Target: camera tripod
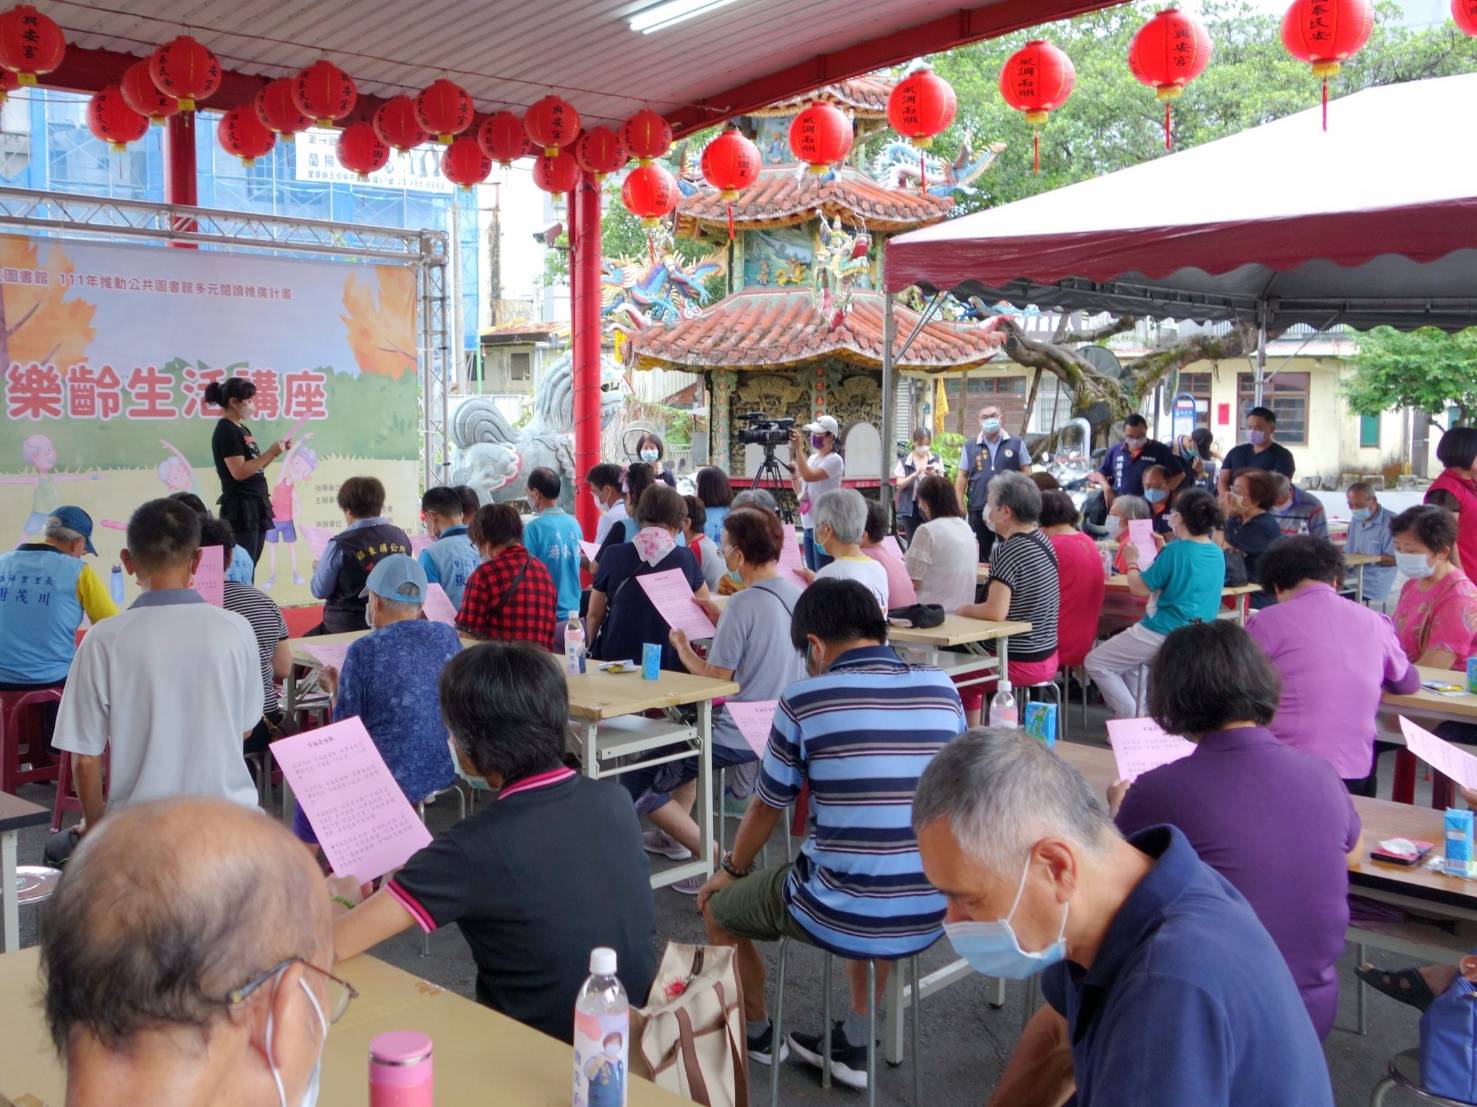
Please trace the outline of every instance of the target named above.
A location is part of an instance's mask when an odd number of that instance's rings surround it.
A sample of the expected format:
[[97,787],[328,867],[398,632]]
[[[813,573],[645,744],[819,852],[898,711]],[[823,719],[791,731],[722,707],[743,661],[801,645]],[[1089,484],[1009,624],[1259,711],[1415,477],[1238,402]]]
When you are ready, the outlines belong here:
[[[782,491],[789,486],[789,481],[776,457],[774,444],[765,443],[762,447],[764,455],[752,478],[751,487],[757,489],[766,487],[766,481],[770,487]],[[782,497],[777,495],[775,499],[779,507],[780,518],[787,523],[795,522],[793,514]]]

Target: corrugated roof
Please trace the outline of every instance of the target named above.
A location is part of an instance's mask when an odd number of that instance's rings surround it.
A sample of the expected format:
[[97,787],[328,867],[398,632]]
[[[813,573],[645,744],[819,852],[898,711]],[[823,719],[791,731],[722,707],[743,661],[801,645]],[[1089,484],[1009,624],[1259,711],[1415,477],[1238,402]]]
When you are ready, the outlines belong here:
[[[735,294],[704,310],[699,316],[670,325],[653,326],[635,334],[631,341],[638,368],[762,369],[798,365],[829,356],[880,369],[882,357],[883,297],[874,291],[856,291],[850,311],[834,329],[812,301],[809,291],[746,290]],[[960,324],[935,320],[927,323],[896,368],[935,371],[963,369],[983,364],[998,353],[1004,337],[994,332],[994,321],[978,324]],[[898,303],[894,308],[895,348],[900,348],[920,316]]]
[[[805,166],[787,164],[763,168],[757,180],[733,202],[733,215],[736,229],[760,229],[787,226],[812,221],[819,211],[832,220],[839,215],[848,224],[882,232],[892,232],[929,225],[945,218],[953,205],[953,199],[914,190],[889,189],[848,165],[825,177],[810,174]],[[705,186],[699,191],[680,200],[678,206],[679,228],[691,234],[696,224],[727,231],[728,205],[715,190]]]

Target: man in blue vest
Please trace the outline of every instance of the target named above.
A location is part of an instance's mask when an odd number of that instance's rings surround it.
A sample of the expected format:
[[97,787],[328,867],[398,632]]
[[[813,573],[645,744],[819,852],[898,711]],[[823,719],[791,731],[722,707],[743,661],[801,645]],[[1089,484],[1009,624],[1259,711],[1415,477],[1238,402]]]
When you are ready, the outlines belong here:
[[983,515],[987,500],[989,483],[995,474],[1005,471],[1028,471],[1033,462],[1023,438],[1004,434],[999,406],[989,402],[981,409],[979,417],[979,433],[977,439],[965,441],[955,485],[955,491],[961,503],[967,503],[968,519],[978,541],[980,562],[987,562],[995,537],[985,523]]
[[0,690],[17,691],[61,685],[66,679],[76,650],[76,632],[85,616],[95,623],[118,613],[103,582],[82,559],[84,554],[97,554],[89,538],[94,526],[88,513],[76,505],[56,507],[46,521],[41,542],[26,543],[0,557],[0,671]]

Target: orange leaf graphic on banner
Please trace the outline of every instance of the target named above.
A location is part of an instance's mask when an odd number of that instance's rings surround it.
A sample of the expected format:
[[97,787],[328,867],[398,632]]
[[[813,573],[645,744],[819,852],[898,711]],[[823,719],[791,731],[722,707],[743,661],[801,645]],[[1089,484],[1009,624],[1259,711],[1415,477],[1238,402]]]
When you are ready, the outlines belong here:
[[[50,245],[45,265],[39,264],[37,244],[26,239],[0,236],[0,271],[15,270],[18,279],[23,273],[32,277],[31,283],[7,279],[0,286],[0,368],[15,363],[51,364],[66,367],[86,361],[87,349],[96,333],[91,325],[96,307],[75,295],[64,300],[69,290],[60,283],[60,274],[73,272],[73,263],[59,247]],[[46,275],[46,284],[36,283],[37,273]]]
[[416,283],[413,270],[377,266],[378,295],[355,275],[348,276],[344,284],[343,302],[348,314],[340,316],[348,331],[348,340],[361,372],[386,376],[397,380],[406,373],[414,374],[417,364],[416,315],[415,309]]

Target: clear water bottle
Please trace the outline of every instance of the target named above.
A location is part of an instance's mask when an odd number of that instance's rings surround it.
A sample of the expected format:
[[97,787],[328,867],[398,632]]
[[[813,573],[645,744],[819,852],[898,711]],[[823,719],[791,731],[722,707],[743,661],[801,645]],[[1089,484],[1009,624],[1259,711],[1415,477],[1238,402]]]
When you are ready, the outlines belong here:
[[114,565],[111,570],[109,585],[110,596],[115,606],[122,608],[125,598],[125,590],[124,575],[120,565]]
[[1016,702],[1012,692],[1012,687],[1008,679],[1001,679],[997,691],[991,699],[989,712],[988,725],[993,728],[1020,728]]
[[567,674],[577,675],[586,671],[586,636],[577,611],[570,611],[565,629],[564,645]]
[[574,1015],[574,1048],[573,1107],[625,1107],[628,1072],[629,1006],[626,992],[617,977],[617,955],[613,949],[601,947],[593,950],[590,957],[590,974],[577,996]]

